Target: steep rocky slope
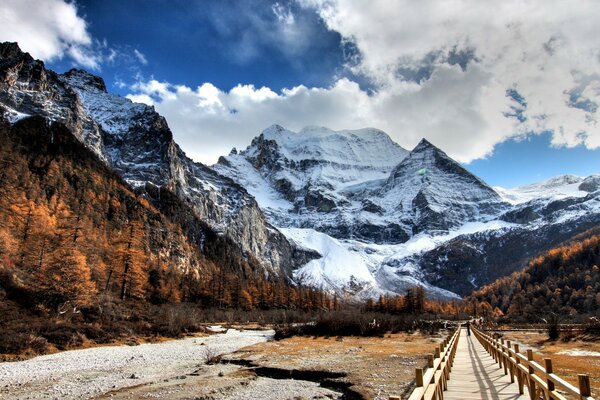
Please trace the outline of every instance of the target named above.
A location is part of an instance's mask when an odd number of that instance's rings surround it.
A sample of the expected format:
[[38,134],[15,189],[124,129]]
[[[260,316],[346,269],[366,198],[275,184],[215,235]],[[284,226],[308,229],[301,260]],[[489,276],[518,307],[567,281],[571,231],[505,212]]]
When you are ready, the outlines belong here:
[[292,271],[314,257],[313,253],[293,248],[285,237],[268,223],[254,199],[240,186],[203,165],[190,160],[174,141],[166,121],[151,107],[108,93],[102,79],[80,70],[72,70],[62,75],[47,70],[42,61],[34,60],[14,43],[5,43],[0,46],[0,104],[7,119],[14,122],[25,115],[40,115],[65,124],[89,148],[127,181],[133,187],[146,194],[160,206],[160,199],[154,196],[162,188],[171,191],[192,210],[195,216],[239,246],[239,252],[247,259],[252,260],[268,274],[276,276],[290,276]]

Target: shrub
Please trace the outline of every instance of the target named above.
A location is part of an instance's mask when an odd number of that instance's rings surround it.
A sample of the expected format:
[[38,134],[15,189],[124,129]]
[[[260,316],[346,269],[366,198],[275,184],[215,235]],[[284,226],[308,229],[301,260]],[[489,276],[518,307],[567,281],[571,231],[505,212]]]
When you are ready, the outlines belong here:
[[300,323],[291,323],[277,324],[275,327],[275,340],[293,336],[382,336],[389,332],[409,332],[415,329],[420,329],[425,330],[431,334],[435,333],[442,327],[442,323],[435,321],[429,321],[417,320],[414,316],[406,315],[394,315],[378,313],[354,313],[347,311],[339,311],[321,314],[314,322]]
[[559,337],[559,322],[558,317],[554,314],[552,314],[548,319],[547,328],[548,336],[549,340],[557,340]]

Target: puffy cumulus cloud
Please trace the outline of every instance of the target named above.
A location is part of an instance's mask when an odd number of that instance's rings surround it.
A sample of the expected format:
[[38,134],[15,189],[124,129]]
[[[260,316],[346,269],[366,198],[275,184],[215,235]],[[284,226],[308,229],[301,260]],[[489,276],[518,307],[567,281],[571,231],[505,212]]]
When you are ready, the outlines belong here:
[[[360,52],[360,59],[349,66],[354,72],[364,74],[372,80],[380,96],[397,96],[395,88],[402,81],[413,81],[419,85],[414,91],[415,104],[426,109],[398,108],[399,115],[407,112],[428,113],[431,118],[413,127],[463,161],[483,156],[498,142],[508,137],[536,132],[552,131],[554,145],[571,147],[582,143],[591,149],[600,146],[598,118],[600,75],[600,43],[597,39],[600,33],[600,3],[592,0],[555,1],[533,1],[511,0],[499,2],[468,0],[455,0],[450,2],[397,0],[366,2],[359,0],[297,0],[305,7],[316,10],[330,29],[340,33],[344,39],[353,42]],[[433,104],[424,104],[421,100],[425,97],[433,98]],[[461,69],[448,72],[448,65],[459,65]],[[434,90],[438,95],[438,99],[428,96]],[[458,133],[459,125],[468,132]]]
[[334,127],[347,126],[337,119],[340,115],[349,115],[348,126],[362,126],[367,119],[356,112],[356,107],[368,100],[368,95],[359,88],[357,84],[344,79],[337,82],[333,87],[325,89],[300,86],[277,93],[266,87],[257,88],[252,85],[239,85],[228,91],[221,90],[208,82],[194,89],[184,86],[170,84],[153,80],[136,85],[136,93],[128,96],[132,100],[148,103],[155,106],[158,112],[165,116],[174,133],[176,139],[189,156],[196,160],[209,164],[216,162],[219,156],[228,154],[232,147],[245,148],[253,137],[258,135],[263,129],[272,124],[278,123],[293,129],[299,129],[309,124],[317,124]]
[[[153,102],[159,111],[166,116],[177,138],[193,157],[204,162],[213,162],[232,146],[243,147],[264,128],[276,122],[295,131],[307,125],[321,125],[336,129],[349,129],[370,126],[386,130],[402,147],[411,148],[424,136],[460,161],[467,162],[491,154],[495,145],[509,138],[551,130],[553,145],[570,147],[582,144],[592,149],[600,146],[600,132],[598,124],[600,97],[600,30],[600,2],[584,0],[539,2],[516,0],[497,2],[455,0],[451,2],[396,0],[369,2],[358,0],[297,0],[307,10],[315,10],[330,30],[338,32],[344,43],[352,43],[357,50],[347,66],[354,74],[370,82],[370,89],[364,89],[348,78],[337,79],[330,87],[314,88],[299,86],[277,92],[242,84],[226,92],[207,82],[196,89],[152,81],[139,84],[133,94],[139,99]],[[274,7],[272,11],[282,25],[294,22],[294,15],[288,13],[289,8]]]
[[23,49],[31,53],[33,57],[49,61],[68,55],[78,64],[93,69],[98,69],[102,56],[93,48],[99,45],[94,42],[87,29],[86,21],[79,15],[75,3],[61,0],[46,0],[42,3],[36,0],[3,0],[0,4],[0,41],[17,41]]
[[[398,82],[392,87],[372,94],[360,88],[358,84],[346,78],[339,79],[333,86],[326,88],[310,88],[300,85],[277,93],[266,87],[257,88],[252,85],[239,85],[226,92],[206,82],[195,89],[152,80],[134,85],[135,92],[127,96],[132,100],[154,105],[159,113],[165,116],[177,140],[193,159],[211,164],[221,155],[227,154],[232,146],[243,148],[267,126],[276,123],[293,130],[299,130],[308,125],[326,126],[335,129],[343,129],[373,126],[384,130],[405,147],[412,148],[423,136],[422,131],[445,132],[443,136],[430,135],[434,141],[460,159],[470,159],[475,154],[485,154],[493,148],[490,144],[502,139],[498,135],[467,146],[471,138],[470,133],[489,122],[511,129],[512,120],[497,116],[481,116],[477,110],[482,109],[481,100],[491,97],[480,95],[481,87],[490,80],[486,72],[478,68],[471,68],[466,75],[458,66],[446,66],[435,71],[427,82],[422,85],[406,82]],[[502,95],[495,101],[510,104],[506,96]],[[472,113],[471,118],[463,118],[459,113]],[[454,140],[442,143],[448,133]],[[485,130],[492,136],[495,130]]]

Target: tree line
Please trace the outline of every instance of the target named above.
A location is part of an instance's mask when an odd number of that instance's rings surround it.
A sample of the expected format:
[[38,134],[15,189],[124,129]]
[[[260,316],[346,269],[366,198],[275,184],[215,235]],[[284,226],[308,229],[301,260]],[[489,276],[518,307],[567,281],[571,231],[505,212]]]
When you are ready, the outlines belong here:
[[42,118],[32,118],[11,127],[6,124],[0,126],[0,198],[0,290],[26,305],[37,304],[53,311],[68,301],[81,308],[89,307],[106,300],[135,301],[157,304],[185,302],[195,302],[204,307],[237,308],[246,310],[276,308],[309,310],[328,309],[335,306],[333,299],[318,290],[292,286],[281,280],[268,279],[256,269],[254,261],[245,258],[223,245],[220,254],[207,256],[197,244],[198,240],[191,241],[180,225],[165,216],[145,198],[134,191],[75,139],[65,127],[58,124],[49,125]]
[[524,269],[501,279],[474,292],[466,301],[466,307],[474,313],[499,317],[506,316],[511,318],[539,322],[541,317],[550,315],[573,316],[571,317],[597,315],[600,308],[600,229],[594,229],[576,237],[568,243],[550,250],[532,259]]

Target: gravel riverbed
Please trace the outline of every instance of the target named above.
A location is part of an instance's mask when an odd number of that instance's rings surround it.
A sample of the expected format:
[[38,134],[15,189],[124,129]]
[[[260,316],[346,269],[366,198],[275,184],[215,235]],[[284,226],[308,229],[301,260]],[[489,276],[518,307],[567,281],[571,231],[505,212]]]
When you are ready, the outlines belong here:
[[273,331],[239,330],[230,329],[226,332],[206,337],[187,338],[154,344],[145,344],[134,346],[110,346],[68,351],[55,354],[36,357],[26,361],[0,363],[0,399],[74,399],[89,398],[122,388],[147,384],[191,372],[206,361],[207,357],[232,352],[243,347],[269,340],[273,335]]

